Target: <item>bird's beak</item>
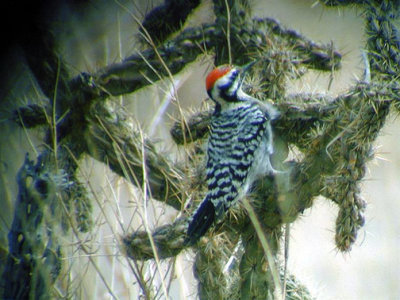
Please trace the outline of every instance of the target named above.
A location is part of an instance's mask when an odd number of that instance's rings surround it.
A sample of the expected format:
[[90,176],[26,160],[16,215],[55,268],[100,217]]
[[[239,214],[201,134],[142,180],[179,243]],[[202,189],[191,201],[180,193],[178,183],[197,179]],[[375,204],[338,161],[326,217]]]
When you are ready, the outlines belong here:
[[241,67],[240,72],[240,87],[242,84],[246,74],[250,69],[250,68],[254,66],[258,61],[256,60],[257,61],[253,61]]

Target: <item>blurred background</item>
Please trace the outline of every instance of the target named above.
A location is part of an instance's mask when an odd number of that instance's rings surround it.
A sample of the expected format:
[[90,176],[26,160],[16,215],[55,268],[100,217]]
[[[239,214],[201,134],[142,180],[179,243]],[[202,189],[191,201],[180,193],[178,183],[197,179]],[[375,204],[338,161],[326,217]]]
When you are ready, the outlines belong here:
[[[350,253],[342,254],[335,249],[334,232],[337,208],[324,198],[317,199],[314,206],[305,212],[291,227],[289,270],[303,282],[317,299],[400,299],[400,204],[398,200],[400,165],[400,131],[397,116],[391,115],[376,143],[376,158],[369,163],[362,190],[367,203],[366,223]],[[93,200],[93,231],[79,238],[91,248],[91,260],[76,247],[77,237],[63,237],[66,253],[64,275],[70,276],[71,294],[76,299],[110,299],[106,286],[111,287],[116,297],[123,299],[136,299],[140,296],[138,284],[118,246],[120,234],[141,228],[147,213],[150,227],[171,222],[176,215],[174,211],[152,202],[145,208],[138,192],[124,180],[111,173],[106,166],[86,157],[81,163],[80,177],[90,188]],[[67,62],[73,76],[84,71],[93,72],[107,65],[118,61],[140,49],[138,42],[138,27],[131,14],[141,19],[145,13],[162,1],[107,1],[103,0],[74,6],[62,5],[53,12],[57,15],[54,29],[63,57]],[[363,74],[361,52],[364,44],[363,21],[360,15],[361,11],[354,8],[325,8],[313,0],[253,0],[254,17],[274,17],[287,27],[294,29],[316,42],[333,43],[343,56],[342,69],[334,73],[333,83],[329,86],[330,75],[311,71],[301,79],[289,83],[288,93],[311,92],[335,95],[343,93]],[[7,80],[0,91],[0,195],[1,199],[0,224],[1,257],[7,252],[7,235],[13,219],[14,202],[17,196],[16,175],[28,151],[33,159],[42,148],[40,130],[24,130],[8,120],[13,109],[25,104],[38,102],[43,98],[23,60],[15,49],[13,69],[8,72]],[[179,114],[178,105],[172,99],[172,87],[167,83],[160,83],[117,99],[131,114],[140,128],[149,136],[160,141],[157,145],[174,159],[179,159],[184,150],[173,145],[168,133],[174,117]],[[203,81],[212,63],[210,57],[201,57],[174,78],[180,107],[187,113],[204,107],[206,96]],[[174,299],[194,298],[196,285],[190,265],[194,255],[189,251],[180,255],[176,260],[170,295]],[[212,20],[212,1],[205,0],[185,25],[190,26]],[[144,275],[152,277],[156,272],[155,264],[150,262],[143,265]],[[162,267],[167,275],[169,263],[165,262]],[[160,285],[159,275],[154,277],[155,286]]]

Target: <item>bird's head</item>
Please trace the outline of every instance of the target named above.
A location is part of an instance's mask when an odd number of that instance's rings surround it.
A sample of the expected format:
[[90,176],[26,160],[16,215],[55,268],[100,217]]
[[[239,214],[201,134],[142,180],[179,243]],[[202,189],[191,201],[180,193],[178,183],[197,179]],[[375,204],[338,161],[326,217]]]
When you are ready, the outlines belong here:
[[224,65],[217,67],[209,73],[206,79],[206,86],[207,92],[209,96],[217,105],[224,106],[227,104],[232,103],[243,101],[243,97],[240,97],[244,94],[241,89],[242,84],[246,73],[249,69],[256,62],[252,62],[242,67],[238,67],[229,65]]

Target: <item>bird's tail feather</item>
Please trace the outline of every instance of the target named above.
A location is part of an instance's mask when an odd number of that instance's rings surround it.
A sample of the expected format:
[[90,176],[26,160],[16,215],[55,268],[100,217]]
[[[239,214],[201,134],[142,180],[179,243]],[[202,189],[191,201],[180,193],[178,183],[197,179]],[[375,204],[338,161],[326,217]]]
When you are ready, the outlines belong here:
[[213,204],[209,199],[205,199],[201,204],[194,214],[189,224],[188,228],[187,237],[184,243],[192,245],[198,241],[207,231],[213,223],[215,218],[215,208]]

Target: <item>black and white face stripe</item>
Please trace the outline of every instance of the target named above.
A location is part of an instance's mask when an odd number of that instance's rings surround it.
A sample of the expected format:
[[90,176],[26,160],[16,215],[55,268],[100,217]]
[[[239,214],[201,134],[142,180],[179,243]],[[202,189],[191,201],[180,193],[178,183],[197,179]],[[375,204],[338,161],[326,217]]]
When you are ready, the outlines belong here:
[[238,91],[240,88],[240,73],[238,69],[234,68],[228,73],[222,77],[217,80],[214,85],[209,94],[210,98],[218,104],[223,104],[223,102],[238,102],[239,100],[237,96]]

